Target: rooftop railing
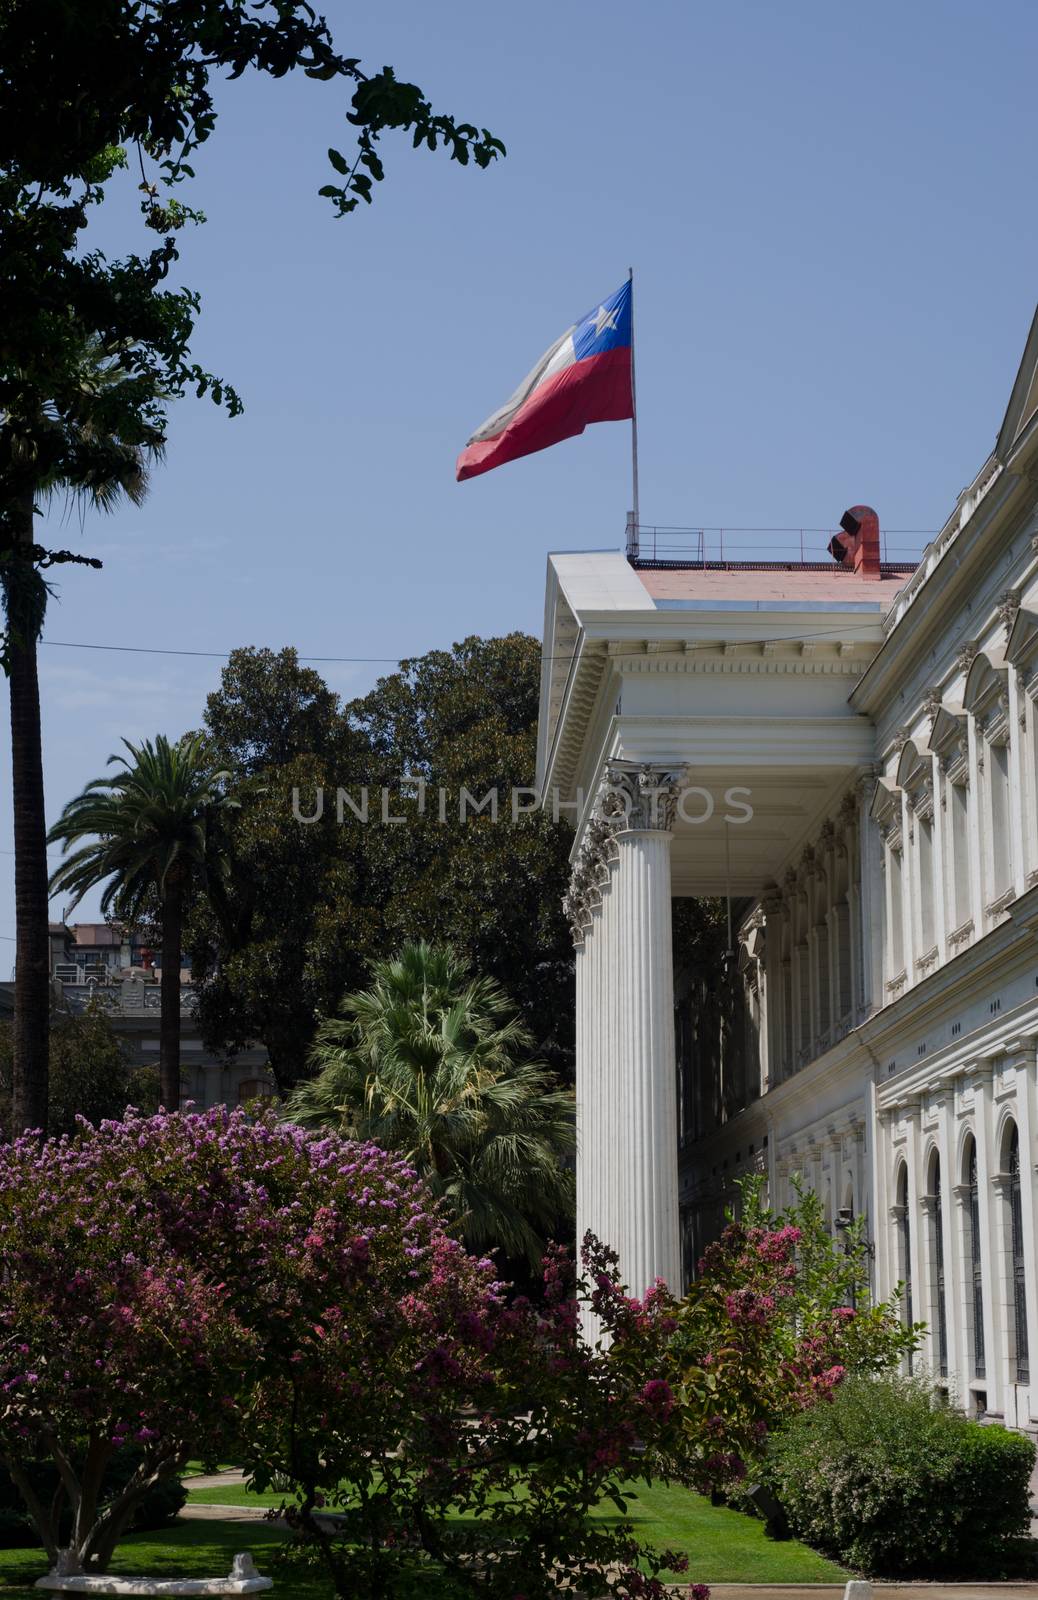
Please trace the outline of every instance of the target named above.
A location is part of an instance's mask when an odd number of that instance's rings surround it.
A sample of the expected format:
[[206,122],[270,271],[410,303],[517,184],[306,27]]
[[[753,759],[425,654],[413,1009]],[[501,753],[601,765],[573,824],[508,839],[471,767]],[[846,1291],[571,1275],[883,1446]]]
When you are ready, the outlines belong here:
[[[693,527],[638,523],[628,518],[626,542],[627,560],[637,567],[725,569],[730,568],[800,568],[829,571],[841,569],[829,552],[828,544],[841,531],[837,528]],[[881,560],[884,566],[899,572],[911,572],[916,567],[925,548],[934,535],[930,530],[881,530]]]

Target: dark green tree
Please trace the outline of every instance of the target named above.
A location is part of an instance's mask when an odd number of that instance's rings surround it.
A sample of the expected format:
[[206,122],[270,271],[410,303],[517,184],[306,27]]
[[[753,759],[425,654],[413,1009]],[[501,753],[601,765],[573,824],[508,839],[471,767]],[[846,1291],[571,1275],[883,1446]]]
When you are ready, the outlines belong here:
[[[358,60],[337,49],[326,21],[301,0],[48,0],[8,0],[0,9],[0,440],[0,560],[9,628],[2,664],[11,672],[18,991],[15,1022],[17,1119],[39,1124],[46,1107],[46,886],[41,844],[44,810],[35,650],[47,598],[38,573],[70,553],[47,551],[33,542],[33,515],[43,486],[57,483],[94,496],[120,479],[124,449],[160,450],[166,441],[166,404],[190,388],[237,414],[239,395],[192,360],[189,347],[201,303],[195,290],[168,285],[183,227],[205,219],[176,193],[194,174],[191,162],[217,126],[216,82],[254,71],[279,79],[294,71],[344,86],[354,144],[349,154],[327,151],[334,179],[320,189],[339,216],[354,210],[384,175],[379,139],[388,130],[407,131],[416,147],[443,148],[460,163],[487,167],[504,149],[488,131],[435,112],[418,86],[398,81],[390,66],[368,75]],[[138,172],[143,243],[119,261],[90,246],[88,225],[111,185],[132,166]],[[91,411],[102,425],[84,427],[83,354],[98,347],[109,353],[121,378]]]
[[205,733],[217,759],[246,779],[287,766],[296,756],[307,755],[324,759],[344,757],[355,742],[337,697],[317,671],[300,665],[295,649],[242,648],[233,650],[221,675],[220,689],[206,697]]
[[[451,943],[480,974],[497,979],[514,1000],[541,1056],[566,1078],[572,1069],[572,946],[560,906],[568,875],[569,828],[541,815],[511,816],[511,789],[529,786],[534,770],[540,649],[537,640],[518,634],[497,640],[471,640],[406,664],[344,710],[321,694],[319,676],[300,667],[293,652],[236,651],[206,709],[205,728],[217,760],[250,773],[240,810],[220,820],[227,876],[191,916],[188,939],[194,973],[202,979],[200,1016],[210,1045],[234,1050],[257,1038],[266,1044],[282,1091],[306,1074],[318,1016],[333,1013],[343,992],[360,986],[369,961],[415,938]],[[498,791],[498,814],[458,816],[462,785],[481,801],[492,787]],[[367,790],[368,821],[360,822],[347,802],[336,805],[341,788],[360,810]],[[439,822],[439,786],[445,790],[444,822]],[[387,813],[405,820],[382,822],[383,787]],[[416,779],[426,784],[420,807]]]
[[91,889],[102,884],[101,912],[131,923],[155,911],[161,923],[160,1038],[159,1063],[161,1105],[175,1111],[180,1102],[180,978],[184,915],[193,893],[219,878],[223,861],[212,845],[212,819],[239,803],[228,791],[228,774],[215,768],[200,736],[188,734],[174,744],[162,737],[136,745],[124,740],[129,756],[111,756],[110,763],[122,768],[114,775],[93,780],[66,806],[47,839],[74,851],[51,876],[51,893],[71,893],[74,904]]
[[[105,1119],[119,1119],[130,1103],[146,1113],[158,1107],[158,1079],[153,1067],[133,1068],[100,997],[95,996],[81,1014],[56,1013],[51,1016],[48,1127],[52,1135],[74,1134],[77,1116],[96,1124]],[[12,1023],[0,1023],[0,1137],[10,1137],[14,1050]]]
[[[498,980],[516,1003],[542,1057],[567,1077],[573,1069],[573,949],[562,906],[570,871],[571,828],[544,811],[528,812],[535,769],[541,650],[538,639],[515,632],[499,639],[469,638],[446,650],[401,663],[399,671],[380,680],[373,692],[347,706],[348,716],[370,744],[370,784],[385,783],[397,794],[402,773],[426,779],[424,815],[414,797],[395,808],[410,819],[405,827],[368,826],[363,840],[371,893],[380,908],[387,950],[415,936],[454,944],[480,973]],[[487,807],[477,815],[467,803],[461,819],[461,788],[482,802],[491,791],[497,794],[497,820]],[[513,821],[512,793],[519,790],[520,815]],[[443,789],[445,822],[440,821],[439,790]]]
[[314,1048],[315,1078],[300,1085],[288,1103],[287,1116],[307,1126],[325,1125],[403,1153],[446,1208],[472,1251],[496,1248],[536,1269],[552,1234],[573,1231],[573,1174],[568,1162],[576,1146],[573,1100],[542,1064],[526,1059],[532,1040],[501,986],[473,973],[450,946],[406,943],[397,958],[373,963],[369,988],[345,996],[338,1016],[322,1021]]

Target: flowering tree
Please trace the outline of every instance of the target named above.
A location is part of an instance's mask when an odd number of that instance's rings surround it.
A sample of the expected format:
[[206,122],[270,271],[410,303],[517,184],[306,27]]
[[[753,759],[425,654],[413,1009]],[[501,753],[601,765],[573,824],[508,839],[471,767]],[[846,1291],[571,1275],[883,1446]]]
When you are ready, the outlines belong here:
[[696,1278],[678,1311],[671,1353],[683,1419],[682,1474],[704,1489],[739,1480],[771,1431],[791,1415],[828,1397],[848,1372],[873,1373],[894,1368],[918,1343],[924,1324],[905,1323],[898,1289],[889,1302],[870,1303],[867,1247],[860,1223],[852,1225],[841,1245],[825,1227],[820,1201],[812,1192],[798,1192],[793,1206],[775,1214],[764,1204],[762,1181],[755,1179],[741,1185],[741,1218],[730,1217],[720,1239],[706,1248]]
[[[678,1438],[679,1417],[664,1369],[674,1307],[662,1290],[637,1303],[623,1295],[607,1252],[592,1246],[590,1295],[613,1338],[608,1353],[578,1342],[572,1265],[561,1251],[548,1257],[542,1303],[507,1298],[488,1259],[475,1260],[445,1231],[427,1192],[406,1165],[375,1147],[220,1108],[209,1112],[136,1116],[47,1142],[23,1140],[0,1149],[0,1456],[24,1495],[49,1556],[68,1570],[103,1570],[134,1508],[151,1484],[182,1467],[189,1455],[244,1451],[257,1488],[286,1473],[297,1489],[293,1521],[324,1562],[340,1595],[388,1595],[414,1581],[415,1567],[497,1600],[553,1595],[563,1580],[600,1594],[661,1596],[660,1571],[682,1567],[683,1556],[641,1548],[630,1525],[588,1520],[603,1500],[624,1512],[622,1484],[649,1475]],[[52,1459],[61,1476],[65,1506],[41,1505],[20,1463],[33,1455]],[[114,1501],[99,1503],[105,1467],[132,1447],[140,1465]],[[56,1529],[61,1511],[71,1511],[72,1538],[62,1551]],[[345,1519],[331,1530],[321,1510]]]
[[[257,1396],[250,1450],[261,1487],[287,1474],[298,1487],[288,1518],[334,1577],[337,1595],[411,1595],[421,1570],[449,1576],[458,1590],[497,1600],[547,1600],[564,1587],[599,1595],[662,1597],[667,1592],[658,1574],[687,1567],[684,1554],[644,1548],[625,1516],[624,1485],[652,1477],[658,1463],[680,1441],[680,1421],[665,1372],[667,1344],[674,1330],[673,1303],[663,1289],[638,1302],[627,1298],[618,1282],[614,1257],[589,1237],[586,1259],[591,1279],[577,1282],[568,1253],[552,1248],[544,1262],[544,1294],[538,1302],[503,1295],[487,1259],[458,1271],[454,1243],[441,1237],[430,1243],[428,1270],[413,1268],[415,1287],[392,1305],[366,1342],[352,1337],[350,1312],[330,1311],[294,1363]],[[579,1299],[591,1299],[612,1337],[609,1351],[590,1348],[576,1336]],[[603,1502],[621,1514],[612,1522],[590,1518]],[[695,1584],[689,1594],[703,1600],[709,1591]]]
[[[44,1143],[22,1139],[0,1152],[0,1455],[25,1498],[48,1554],[69,1568],[104,1569],[133,1509],[154,1482],[177,1471],[193,1453],[216,1455],[239,1439],[254,1396],[318,1339],[317,1325],[341,1317],[359,1343],[371,1339],[400,1294],[450,1265],[462,1296],[477,1272],[448,1240],[408,1167],[383,1152],[220,1108],[204,1115],[135,1116]],[[58,1550],[57,1509],[39,1504],[20,1462],[33,1454],[55,1461],[73,1521],[69,1547]],[[116,1500],[99,1510],[100,1483],[114,1454],[129,1444],[141,1448],[140,1464]]]

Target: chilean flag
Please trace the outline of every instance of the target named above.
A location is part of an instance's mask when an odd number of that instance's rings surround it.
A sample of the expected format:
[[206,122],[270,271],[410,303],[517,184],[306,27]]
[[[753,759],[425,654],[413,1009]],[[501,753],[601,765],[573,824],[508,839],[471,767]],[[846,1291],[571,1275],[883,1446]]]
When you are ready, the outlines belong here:
[[631,284],[628,280],[618,291],[577,322],[549,347],[509,400],[474,433],[457,460],[456,476],[459,482],[582,433],[589,423],[633,417]]

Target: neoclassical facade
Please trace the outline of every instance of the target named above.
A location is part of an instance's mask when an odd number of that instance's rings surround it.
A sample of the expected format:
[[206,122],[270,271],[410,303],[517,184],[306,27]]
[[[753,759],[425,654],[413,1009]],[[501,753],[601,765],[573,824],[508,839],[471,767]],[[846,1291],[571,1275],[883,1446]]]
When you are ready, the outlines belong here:
[[[819,1192],[832,1227],[865,1217],[879,1294],[903,1282],[906,1314],[929,1323],[922,1359],[968,1409],[1038,1430],[1038,322],[1036,316],[995,448],[917,565],[884,562],[874,513],[860,505],[844,516],[843,559],[777,563],[648,557],[634,530],[628,551],[551,556],[548,568],[538,778],[544,804],[577,825],[568,911],[576,946],[578,1221],[615,1245],[631,1290],[641,1293],[657,1275],[679,1285],[718,1226],[741,1173],[760,1171],[780,1204],[796,1178]],[[719,895],[733,914],[724,981],[697,979],[671,935],[675,900]]]

